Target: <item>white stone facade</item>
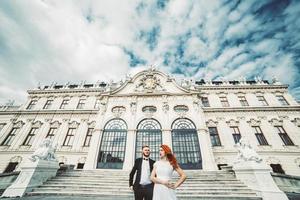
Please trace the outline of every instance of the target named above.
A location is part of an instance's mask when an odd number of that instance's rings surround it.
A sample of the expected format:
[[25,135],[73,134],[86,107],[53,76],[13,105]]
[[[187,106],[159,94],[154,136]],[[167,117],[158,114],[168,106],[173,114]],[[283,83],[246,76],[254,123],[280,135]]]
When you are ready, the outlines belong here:
[[[73,164],[77,167],[78,162],[84,164],[84,169],[96,169],[99,156],[99,150],[103,144],[103,136],[105,125],[112,119],[122,119],[127,125],[124,155],[121,169],[128,170],[132,167],[135,157],[135,150],[137,143],[137,128],[140,122],[145,119],[154,119],[160,123],[162,143],[173,146],[172,137],[172,123],[178,119],[188,119],[194,124],[199,144],[203,170],[217,170],[217,164],[226,164],[231,165],[237,154],[233,137],[233,131],[238,130],[241,136],[250,141],[251,145],[268,164],[280,164],[286,174],[295,175],[300,175],[300,106],[297,102],[288,92],[288,86],[274,80],[271,84],[258,78],[254,81],[247,81],[243,78],[239,81],[194,81],[190,80],[178,81],[172,77],[154,69],[138,72],[134,77],[127,77],[125,81],[107,84],[103,83],[72,85],[53,85],[30,90],[27,102],[18,108],[10,107],[3,107],[0,111],[0,172],[4,171],[10,162],[20,162],[30,156],[49,132],[51,128],[55,130],[52,139],[57,148],[56,154],[59,161],[68,164]],[[217,146],[212,146],[209,128],[216,127],[220,142]],[[254,131],[260,129],[268,144],[260,145]],[[89,129],[93,131],[89,145],[86,137]],[[148,106],[154,107],[155,111],[143,111]],[[74,135],[66,140],[67,133]],[[184,110],[173,110],[177,106]],[[206,97],[209,105],[204,102]],[[281,138],[278,132],[281,131]]]

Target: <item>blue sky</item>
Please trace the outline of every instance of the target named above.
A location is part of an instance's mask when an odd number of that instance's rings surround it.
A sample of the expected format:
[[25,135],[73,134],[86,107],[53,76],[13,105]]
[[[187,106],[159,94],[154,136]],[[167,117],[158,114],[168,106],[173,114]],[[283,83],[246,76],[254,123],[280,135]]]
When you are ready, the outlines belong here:
[[132,74],[150,65],[154,65],[161,70],[181,77],[185,76],[197,79],[217,79],[221,77],[231,80],[244,76],[248,79],[253,79],[257,74],[270,81],[274,75],[283,83],[290,85],[290,91],[295,98],[300,99],[300,1],[284,0],[249,0],[245,1],[231,0],[146,0],[130,0],[126,1],[112,0],[107,1],[33,0],[20,1],[16,0],[0,0],[0,104],[4,104],[10,99],[15,99],[17,104],[24,103],[27,97],[26,90],[37,86],[39,82],[43,85],[47,85],[54,81],[63,84],[67,82],[78,83],[85,80],[89,82],[117,80],[123,79],[128,72]]

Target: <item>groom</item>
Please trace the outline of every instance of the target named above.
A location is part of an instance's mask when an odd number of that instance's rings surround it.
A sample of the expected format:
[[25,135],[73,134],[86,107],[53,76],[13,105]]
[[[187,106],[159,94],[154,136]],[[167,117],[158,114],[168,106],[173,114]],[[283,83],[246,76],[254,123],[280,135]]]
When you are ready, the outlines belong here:
[[[151,182],[150,177],[153,167],[153,165],[155,161],[149,158],[150,154],[150,150],[149,146],[146,145],[142,147],[142,152],[143,154],[141,158],[137,158],[133,167],[130,174],[129,183],[129,187],[134,190],[135,200],[152,200],[154,184]],[[133,178],[136,172],[137,170],[137,172],[134,184],[133,183]]]

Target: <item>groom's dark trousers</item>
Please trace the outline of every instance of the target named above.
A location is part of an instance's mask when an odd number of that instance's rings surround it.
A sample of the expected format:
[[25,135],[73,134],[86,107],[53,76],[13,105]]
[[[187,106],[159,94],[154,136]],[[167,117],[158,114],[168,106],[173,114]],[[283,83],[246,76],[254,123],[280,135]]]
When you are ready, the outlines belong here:
[[[141,185],[140,182],[142,170],[142,164],[143,158],[139,158],[135,160],[135,163],[130,173],[129,182],[129,186],[133,186],[134,193],[135,197],[135,200],[152,200],[153,193],[153,189],[154,185],[153,183],[146,185]],[[153,165],[155,161],[151,159],[149,159],[150,171],[150,175],[153,169]],[[135,174],[136,173],[135,181],[133,185],[133,178]]]

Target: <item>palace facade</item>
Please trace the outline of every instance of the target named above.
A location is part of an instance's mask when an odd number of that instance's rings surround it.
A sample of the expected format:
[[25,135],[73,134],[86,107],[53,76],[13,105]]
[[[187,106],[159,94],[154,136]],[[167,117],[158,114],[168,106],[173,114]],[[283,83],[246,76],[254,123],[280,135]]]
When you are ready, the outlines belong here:
[[242,77],[238,80],[232,81],[209,81],[177,80],[171,76],[155,69],[151,68],[119,82],[111,83],[98,82],[94,84],[72,84],[44,86],[28,90],[28,100],[20,107],[8,106],[0,107],[0,172],[7,172],[17,170],[21,162],[32,154],[44,138],[49,137],[57,147],[56,154],[60,163],[75,165],[75,169],[109,169],[130,170],[133,165],[135,158],[141,156],[141,147],[145,144],[149,145],[152,151],[151,157],[157,161],[159,157],[159,146],[163,143],[171,146],[182,168],[187,169],[216,170],[222,166],[232,164],[237,154],[236,145],[241,137],[246,138],[257,152],[272,168],[274,172],[300,176],[300,104],[288,93],[288,86],[279,82],[275,79],[269,82],[258,77],[253,81],[249,81]]

